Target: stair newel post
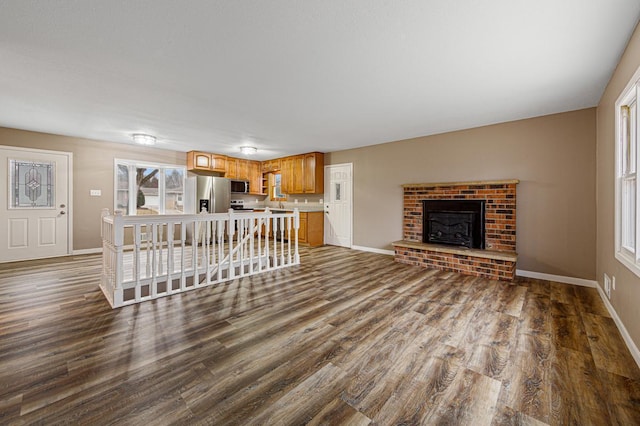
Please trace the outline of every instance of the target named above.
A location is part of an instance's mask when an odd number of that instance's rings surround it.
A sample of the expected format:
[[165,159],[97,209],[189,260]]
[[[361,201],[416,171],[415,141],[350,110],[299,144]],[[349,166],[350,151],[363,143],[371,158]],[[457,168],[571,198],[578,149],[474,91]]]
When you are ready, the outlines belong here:
[[294,211],[294,224],[295,240],[294,261],[295,265],[300,263],[299,248],[299,235],[300,220],[299,209],[295,208]]
[[114,301],[114,306],[117,307],[122,306],[124,298],[123,297],[123,290],[122,286],[124,270],[123,259],[124,231],[124,218],[121,210],[115,210],[113,224],[114,240],[113,240],[115,251],[115,276]]

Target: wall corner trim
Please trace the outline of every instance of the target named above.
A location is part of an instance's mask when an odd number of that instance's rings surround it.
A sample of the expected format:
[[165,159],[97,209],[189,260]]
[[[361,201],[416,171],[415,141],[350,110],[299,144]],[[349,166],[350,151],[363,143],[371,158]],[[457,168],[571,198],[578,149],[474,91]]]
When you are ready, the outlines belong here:
[[524,270],[516,269],[516,275],[529,278],[539,279],[581,286],[594,288],[597,287],[597,281],[579,278],[562,276],[550,274],[528,271]]
[[600,296],[604,303],[607,309],[615,323],[633,357],[637,364],[640,368],[640,351],[631,337],[618,315],[614,308],[609,301],[601,288],[598,284],[596,287]]
[[394,256],[395,254],[394,250],[388,250],[369,247],[355,245],[351,245],[351,249],[382,254]]
[[72,255],[80,255],[93,254],[97,254],[102,253],[102,248],[89,248],[91,249],[87,249],[73,250]]

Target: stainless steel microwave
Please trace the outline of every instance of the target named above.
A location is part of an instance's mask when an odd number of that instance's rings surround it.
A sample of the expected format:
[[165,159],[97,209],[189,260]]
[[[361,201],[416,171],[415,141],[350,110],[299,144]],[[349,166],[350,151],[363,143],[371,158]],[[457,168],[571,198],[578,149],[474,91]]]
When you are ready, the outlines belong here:
[[249,181],[239,180],[231,180],[231,193],[249,193]]

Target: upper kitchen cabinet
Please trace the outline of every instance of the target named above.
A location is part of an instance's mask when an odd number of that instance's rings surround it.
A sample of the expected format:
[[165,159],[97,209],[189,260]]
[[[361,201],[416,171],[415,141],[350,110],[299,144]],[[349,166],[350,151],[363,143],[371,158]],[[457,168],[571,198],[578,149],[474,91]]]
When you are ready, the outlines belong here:
[[262,173],[266,173],[280,171],[281,169],[281,159],[277,158],[279,159],[269,160],[262,162]]
[[225,175],[226,178],[234,179],[238,179],[238,159],[231,157],[230,156],[227,160]]
[[303,192],[313,194],[324,194],[324,153],[315,152],[304,154],[303,177]]
[[305,154],[283,158],[281,171],[282,178],[282,192],[288,194],[324,194],[324,154],[316,152]]
[[250,180],[249,171],[249,164],[251,163],[249,160],[239,159],[237,161],[237,179],[244,180]]
[[260,195],[265,195],[263,189],[263,185],[261,167],[261,163],[258,161],[248,161],[249,190],[251,194]]
[[187,153],[187,168],[189,171],[200,172],[216,172],[225,173],[226,169],[227,157],[222,155],[206,153],[197,151],[191,151]]

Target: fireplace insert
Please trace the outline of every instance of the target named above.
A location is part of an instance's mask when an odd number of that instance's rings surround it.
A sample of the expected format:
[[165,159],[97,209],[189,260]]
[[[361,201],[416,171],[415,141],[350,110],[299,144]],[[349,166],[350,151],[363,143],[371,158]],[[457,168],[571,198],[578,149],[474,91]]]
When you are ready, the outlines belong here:
[[423,200],[423,243],[443,244],[481,249],[485,248],[484,236],[485,232],[484,220],[485,210],[485,200]]

